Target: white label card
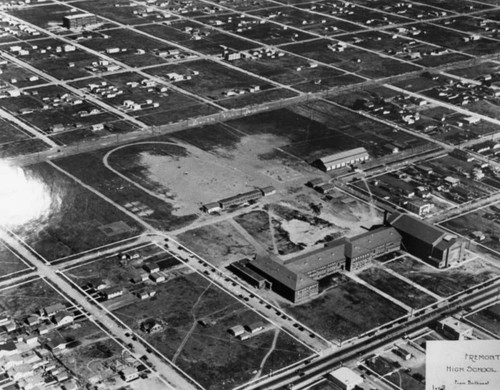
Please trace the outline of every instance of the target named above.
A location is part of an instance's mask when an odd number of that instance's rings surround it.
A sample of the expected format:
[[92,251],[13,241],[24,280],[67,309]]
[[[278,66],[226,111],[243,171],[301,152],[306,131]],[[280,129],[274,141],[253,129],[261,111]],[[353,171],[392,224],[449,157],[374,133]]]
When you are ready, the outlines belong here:
[[428,341],[426,349],[426,390],[500,390],[500,340],[471,340],[469,341]]

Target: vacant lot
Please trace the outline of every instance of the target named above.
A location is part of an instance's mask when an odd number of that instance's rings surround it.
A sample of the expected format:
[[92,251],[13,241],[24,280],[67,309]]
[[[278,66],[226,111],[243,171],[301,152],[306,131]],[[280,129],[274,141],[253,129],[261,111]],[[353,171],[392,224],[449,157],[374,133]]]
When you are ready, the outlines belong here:
[[[142,227],[115,207],[81,186],[65,175],[48,164],[43,163],[30,166],[29,171],[34,178],[45,184],[47,195],[50,199],[51,205],[46,214],[24,226],[17,228],[17,232],[39,253],[49,261],[90,249],[115,242],[142,233]],[[108,234],[99,229],[114,223],[119,223],[123,228]]]
[[[210,28],[202,24],[188,20],[173,21],[169,26],[162,24],[152,24],[137,26],[139,30],[146,32],[162,39],[181,44],[185,47],[198,52],[211,55],[218,55],[222,53],[221,44],[233,50],[248,50],[257,47],[257,44],[239,38]],[[185,28],[198,29],[206,34],[203,38],[198,40],[192,39],[191,34],[184,31]]]
[[[103,194],[107,196],[115,202],[141,217],[147,217],[147,222],[158,228],[166,230],[171,230],[185,225],[197,218],[193,215],[188,215],[176,216],[174,206],[165,200],[152,196],[132,183],[117,175],[103,165],[102,159],[107,150],[90,153],[85,153],[68,158],[58,159],[56,164],[79,178],[85,183],[92,186]],[[104,209],[112,207],[111,204]]]
[[7,246],[4,242],[0,241],[0,279],[5,278],[12,274],[18,273],[28,269],[29,264],[24,261],[14,250]]
[[[285,139],[286,150],[299,157],[309,162],[311,162],[318,157],[326,155],[343,150],[361,146],[358,140],[352,137],[343,135],[338,129],[328,126],[312,118],[314,112],[309,116],[302,115],[294,112],[289,109],[283,109],[275,111],[262,113],[249,117],[228,122],[230,126],[247,134],[268,134]],[[346,113],[346,117],[350,122],[353,119],[350,114]],[[347,127],[346,122],[342,126]]]
[[278,23],[292,26],[301,30],[317,34],[323,34],[331,32],[339,33],[339,30],[344,31],[354,31],[360,28],[354,24],[332,18],[324,14],[309,12],[290,7],[284,6],[282,7],[276,7],[269,9],[258,10],[250,13],[263,18],[269,18]]
[[[93,50],[104,53],[108,49],[118,49],[117,53],[105,53],[118,61],[133,67],[139,67],[147,65],[162,64],[169,62],[169,58],[158,55],[159,51],[165,51],[177,48],[148,37],[143,34],[137,33],[129,29],[120,29],[102,30],[92,39],[83,41],[82,44]],[[144,50],[139,55],[138,49]],[[182,53],[183,58],[186,53]]]
[[341,234],[342,230],[325,220],[311,215],[306,214],[300,211],[283,205],[272,204],[266,206],[266,211],[260,210],[241,215],[235,218],[236,221],[269,251],[279,255],[286,255],[297,252],[306,247],[315,245],[323,241],[338,238]]
[[240,215],[234,218],[237,223],[239,224],[269,252],[273,252],[273,240],[275,239],[270,228],[270,218],[267,212],[263,210],[257,210],[244,214]]
[[238,260],[244,257],[250,257],[256,252],[255,248],[229,223],[224,221],[190,230],[177,236],[180,242],[186,246],[194,252],[218,267],[224,267],[233,261]]
[[467,317],[468,320],[472,321],[483,328],[499,336],[500,336],[500,304],[496,304],[486,308]]
[[[218,124],[214,125],[186,129],[182,131],[176,132],[170,135],[176,139],[179,139],[188,143],[202,150],[210,152],[222,156],[226,156],[229,151],[235,151],[242,137],[242,135],[222,124]],[[221,153],[217,153],[218,150]]]
[[373,267],[368,269],[367,269],[358,274],[359,277],[375,287],[407,305],[413,308],[418,309],[427,306],[437,301],[436,299],[424,293],[420,290],[414,287],[400,279],[390,274],[379,268]]
[[[268,21],[262,23],[257,19],[251,19],[237,13],[231,14],[229,13],[223,17],[228,21],[220,26],[218,26],[226,31],[235,33],[240,36],[252,40],[271,46],[285,43],[305,40],[313,38],[311,34],[294,29],[284,29],[281,25]],[[216,24],[220,17],[217,15],[210,15],[196,19],[200,22],[210,25]],[[239,23],[247,24],[244,28],[240,28]]]
[[410,153],[429,144],[429,143],[403,132],[394,132],[392,127],[367,118],[357,113],[349,111],[324,101],[316,101],[311,103],[295,105],[288,108],[267,112],[227,122],[230,126],[247,134],[270,134],[280,137],[285,140],[282,149],[308,162],[312,162],[318,158],[342,151],[362,146],[366,148],[371,156],[375,158],[385,157],[390,158],[398,157],[385,147],[389,140],[400,145],[400,150]]
[[337,341],[344,341],[359,335],[385,323],[392,321],[406,314],[405,310],[394,304],[365,287],[340,274],[333,280],[333,286],[322,295],[311,302],[296,306],[290,306],[285,309],[299,321],[305,324],[326,338]]
[[[271,98],[265,98],[267,90],[276,89],[277,92],[285,94],[276,96],[276,98],[282,96],[286,97],[294,94],[287,91],[281,91],[268,82],[214,62],[203,60],[196,60],[180,64],[151,68],[148,72],[156,76],[164,77],[167,81],[169,79],[168,74],[175,73],[186,76],[190,76],[190,78],[174,83],[179,87],[187,91],[214,101],[219,101],[223,102],[225,106],[235,108],[233,104],[228,105],[226,102],[241,98],[254,100],[253,104],[260,103],[271,100],[278,100],[271,96]],[[251,93],[249,89],[256,86],[261,90]],[[247,102],[244,104],[237,104],[238,107],[242,107],[251,103]]]
[[8,287],[1,290],[0,295],[0,308],[14,318],[22,321],[28,316],[45,307],[53,304],[66,302],[59,293],[42,279],[37,279],[12,287]]
[[416,66],[388,57],[383,57],[372,52],[350,46],[342,52],[334,52],[327,47],[332,44],[331,40],[319,39],[305,43],[296,43],[284,46],[283,48],[296,54],[308,57],[314,60],[333,65],[346,71],[352,72],[360,76],[370,79],[374,79],[402,74],[418,70]]
[[[108,160],[111,168],[116,170],[130,180],[151,191],[159,198],[171,203],[175,206],[174,215],[183,216],[196,213],[203,204],[220,200],[220,199],[267,185],[266,180],[258,174],[240,171],[237,165],[232,163],[231,159],[213,155],[186,144],[175,144],[171,142],[151,141],[115,149],[109,156]],[[203,187],[203,191],[198,190]]]
[[28,139],[28,138],[32,137],[31,134],[26,133],[15,125],[3,119],[0,119],[0,125],[2,130],[0,134],[0,145],[3,146],[6,144],[17,141],[24,140]]
[[233,64],[239,67],[259,75],[287,85],[292,85],[304,83],[311,81],[316,81],[320,87],[326,87],[333,84],[327,81],[343,74],[341,71],[331,68],[325,66],[313,65],[313,62],[307,60],[287,53],[281,57],[276,54],[268,55],[264,54],[262,58],[242,59],[234,61]]
[[39,139],[31,138],[33,139],[29,139],[5,143],[0,145],[0,157],[6,158],[35,153],[40,152],[46,150],[50,148],[45,142]]
[[410,257],[403,257],[387,264],[387,267],[399,273],[414,282],[442,297],[447,297],[465,290],[473,286],[497,276],[500,274],[499,270],[480,259],[468,262],[457,268],[449,269],[436,269]]
[[[161,285],[156,300],[139,302],[120,309],[115,313],[154,345],[154,346],[207,389],[231,389],[246,382],[259,372],[259,367],[263,365],[262,373],[268,373],[270,369],[276,370],[304,358],[310,354],[308,350],[289,336],[273,329],[256,335],[248,340],[240,341],[228,333],[229,328],[238,324],[246,325],[265,320],[227,294],[196,274],[175,278]],[[152,334],[148,334],[140,330],[140,325],[151,317],[163,325],[163,330]],[[206,327],[197,322],[203,318],[212,324]],[[276,345],[272,346],[275,339]]]
[[480,244],[499,253],[500,251],[500,243],[499,239],[500,235],[500,207],[497,205],[484,208],[460,216],[442,223],[442,226],[468,238],[472,238],[472,232],[479,231],[483,232],[486,238]]
[[480,40],[471,40],[468,42],[464,42],[464,38],[469,35],[451,29],[439,27],[435,25],[421,23],[414,26],[426,33],[420,35],[421,39],[439,46],[445,47],[475,56],[489,54],[497,52],[498,48],[497,42],[494,40],[482,37]]
[[281,204],[272,204],[266,207],[275,222],[274,227],[279,235],[277,238],[284,236],[288,237],[293,244],[300,246],[313,246],[324,241],[332,240],[340,237],[344,231],[340,228],[329,221],[291,207]]

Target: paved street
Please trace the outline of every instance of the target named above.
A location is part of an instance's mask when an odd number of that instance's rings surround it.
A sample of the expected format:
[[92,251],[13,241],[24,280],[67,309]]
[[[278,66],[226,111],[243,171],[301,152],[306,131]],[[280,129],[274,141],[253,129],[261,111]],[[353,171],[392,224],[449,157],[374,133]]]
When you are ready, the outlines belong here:
[[105,309],[96,302],[90,303],[86,297],[75,289],[65,278],[50,266],[35,256],[4,230],[0,229],[0,239],[15,249],[27,260],[37,268],[37,274],[53,283],[62,292],[80,306],[97,320],[101,322],[113,335],[123,340],[127,339],[127,341],[133,344],[134,350],[137,355],[147,355],[150,360],[157,369],[152,371],[165,385],[169,389],[184,389],[188,390],[196,388],[174,369],[162,359],[160,359],[154,354],[149,354],[146,347],[138,341],[129,340],[125,333],[130,332],[130,329],[125,329],[110,317]]
[[[367,184],[367,193],[357,192],[346,184],[352,180],[374,181],[375,176],[432,158],[437,160],[452,151],[455,147],[466,148],[487,140],[499,139],[500,132],[472,139],[466,135],[458,139],[467,140],[459,144],[444,136],[436,140],[432,132],[425,133],[424,127],[406,125],[400,120],[405,110],[419,112],[429,107],[436,111],[450,111],[459,116],[474,116],[493,128],[500,126],[500,120],[494,115],[488,115],[488,109],[479,110],[473,106],[460,106],[417,92],[412,92],[400,86],[402,81],[415,80],[427,87],[428,80],[423,80],[423,72],[429,72],[467,83],[478,85],[480,78],[476,79],[454,74],[459,66],[473,68],[479,60],[488,63],[485,69],[492,69],[499,74],[500,65],[499,56],[491,43],[500,43],[499,35],[492,33],[493,26],[482,29],[482,23],[492,23],[495,16],[500,10],[500,5],[491,3],[483,9],[473,8],[482,4],[481,0],[468,1],[470,8],[461,8],[457,3],[457,11],[445,9],[452,3],[445,1],[428,5],[415,1],[408,4],[427,10],[417,17],[409,8],[404,12],[394,12],[391,4],[362,2],[354,4],[340,2],[307,4],[274,0],[267,0],[263,2],[244,2],[201,0],[195,3],[183,2],[166,3],[132,0],[127,3],[119,2],[108,8],[100,15],[89,2],[70,2],[62,0],[52,0],[48,6],[41,3],[4,5],[0,12],[5,25],[21,26],[25,29],[33,29],[43,34],[35,38],[22,31],[18,34],[7,32],[2,35],[3,46],[0,50],[0,57],[4,58],[8,75],[9,66],[24,70],[41,83],[32,83],[29,77],[21,83],[7,75],[4,82],[6,89],[15,88],[21,93],[20,99],[35,100],[37,105],[45,98],[36,98],[37,93],[45,88],[58,87],[66,90],[91,106],[98,108],[100,114],[109,114],[121,122],[126,122],[133,130],[122,133],[103,132],[78,142],[82,126],[71,126],[58,136],[51,134],[49,128],[38,128],[38,122],[48,124],[50,115],[66,120],[66,124],[78,121],[77,111],[63,115],[60,104],[48,104],[25,115],[20,115],[14,104],[6,104],[0,107],[0,116],[20,129],[21,133],[44,143],[48,149],[30,154],[34,149],[28,149],[25,155],[12,153],[5,147],[10,162],[21,166],[42,162],[63,175],[77,187],[87,190],[105,202],[119,214],[123,213],[141,226],[144,232],[137,236],[114,243],[58,259],[51,263],[35,252],[22,239],[6,229],[0,229],[0,239],[13,249],[28,264],[28,268],[13,272],[10,278],[0,281],[0,288],[6,288],[25,283],[40,277],[56,287],[59,293],[75,306],[82,308],[92,321],[100,326],[127,351],[134,354],[137,359],[146,354],[153,368],[152,372],[166,390],[200,390],[200,386],[176,365],[182,360],[183,354],[195,337],[199,318],[195,309],[202,301],[202,294],[189,310],[190,323],[170,359],[157,350],[111,312],[119,306],[128,304],[133,300],[131,295],[122,302],[109,302],[110,306],[102,305],[66,276],[65,272],[88,262],[94,264],[126,251],[140,252],[142,246],[151,247],[155,255],[171,254],[181,262],[172,273],[172,277],[185,273],[195,272],[209,283],[204,293],[215,286],[233,297],[243,311],[252,311],[251,315],[268,321],[273,333],[268,333],[270,340],[260,361],[251,368],[251,383],[238,385],[237,390],[269,390],[291,385],[299,389],[306,388],[319,381],[324,381],[325,375],[348,359],[351,367],[355,367],[359,358],[386,346],[397,338],[407,337],[406,331],[419,330],[446,316],[457,315],[465,310],[462,306],[470,304],[476,309],[498,300],[496,276],[475,286],[481,291],[474,290],[443,297],[414,282],[410,276],[392,271],[383,262],[372,266],[386,272],[392,277],[413,287],[412,294],[416,291],[434,298],[436,302],[418,310],[411,300],[393,297],[377,284],[379,289],[356,274],[345,272],[352,282],[365,286],[371,294],[382,297],[403,309],[406,313],[386,324],[376,323],[375,327],[361,334],[353,333],[351,340],[325,339],[332,336],[308,319],[303,321],[313,324],[311,328],[293,318],[287,313],[300,313],[276,296],[274,291],[258,290],[253,288],[226,268],[230,257],[221,259],[221,263],[212,261],[210,251],[201,256],[182,244],[182,234],[198,228],[207,228],[218,223],[229,227],[251,249],[245,253],[259,256],[280,255],[281,238],[287,234],[291,242],[298,246],[318,248],[328,242],[323,236],[311,244],[306,240],[290,238],[292,233],[308,235],[309,231],[300,231],[301,226],[277,231],[283,227],[273,223],[285,218],[273,212],[270,206],[273,201],[265,200],[249,207],[242,207],[235,211],[224,209],[220,215],[202,215],[197,202],[193,215],[197,217],[195,221],[187,226],[167,232],[156,229],[150,219],[133,212],[125,206],[129,200],[125,191],[117,196],[103,194],[80,174],[68,172],[52,160],[86,152],[107,148],[101,164],[118,179],[125,182],[125,187],[132,185],[136,193],[167,203],[173,210],[172,215],[182,214],[181,201],[177,204],[126,172],[109,162],[111,154],[129,145],[158,144],[174,145],[176,138],[166,142],[148,139],[153,137],[202,126],[209,131],[214,124],[228,134],[227,139],[218,139],[218,133],[201,135],[194,141],[182,134],[178,138],[204,149],[204,153],[222,154],[225,144],[245,138],[264,134],[269,137],[270,153],[257,151],[254,157],[262,164],[256,168],[261,175],[268,154],[280,154],[279,158],[271,157],[273,164],[287,165],[291,170],[297,164],[298,176],[288,181],[269,175],[264,178],[271,182],[281,197],[276,203],[288,207],[294,211],[310,217],[324,218],[320,212],[313,216],[311,206],[331,207],[329,218],[325,223],[331,230],[328,237],[339,234],[349,238],[355,223],[364,224],[364,219],[353,212],[350,219],[341,214],[350,207],[348,201],[358,202],[359,209],[366,208],[374,215],[376,206],[385,205],[382,201],[390,199],[391,205],[400,210],[406,203],[393,200],[390,195],[377,200]],[[133,74],[137,80],[148,79],[172,92],[177,96],[182,95],[186,101],[195,102],[183,108],[182,119],[170,118],[170,107],[165,107],[152,112],[157,113],[158,117],[141,120],[142,111],[127,110],[111,98],[90,93],[84,85],[98,79],[123,77],[128,73]],[[354,160],[350,161],[352,170],[343,176],[336,176],[330,172],[316,173],[328,182],[335,184],[339,199],[325,194],[319,195],[310,188],[304,190],[304,183],[315,174],[310,166],[304,168],[304,175],[299,170],[321,154],[344,148],[351,144],[366,146],[370,154],[370,160],[363,171],[363,165],[355,166]],[[43,57],[34,45],[39,41],[43,45],[55,42],[74,46],[79,54],[84,53],[87,58],[106,61],[118,67],[117,71],[100,71],[78,72],[79,78],[63,80],[53,76],[49,67],[37,67],[38,63],[57,57],[71,59],[71,56],[59,50],[60,56],[47,49]],[[475,184],[489,194],[481,199],[474,198],[460,205],[457,199],[436,201],[440,212],[428,218],[429,222],[435,223],[460,215],[465,212],[478,210],[500,200],[500,192],[484,190],[488,183],[480,183],[478,179]],[[280,344],[278,338],[283,332],[306,349],[309,357],[294,366],[275,371],[268,369],[269,361]],[[299,119],[299,128],[293,123],[285,123],[283,130],[280,123],[270,121],[269,127],[246,129],[228,121],[246,117],[255,114],[280,110],[280,116],[287,116],[285,109],[289,109],[290,115],[299,115],[309,120],[305,126]],[[60,25],[61,15],[90,11],[95,13],[103,24],[67,32]],[[236,216],[241,216],[250,211],[268,212],[269,221],[263,221],[271,240],[266,241],[234,220]],[[209,71],[197,81],[183,82],[170,82],[167,72],[190,72],[202,61],[214,67],[218,71]],[[40,20],[23,17],[23,13],[32,6],[39,11],[50,9],[62,10],[57,12],[57,23],[46,14]],[[392,98],[399,94],[409,97],[427,100],[431,104],[424,107],[411,108],[410,99],[406,99],[403,107],[393,103]],[[384,117],[371,110],[359,110],[346,96],[352,93],[354,103],[365,100],[373,105],[375,100],[385,114],[391,114]],[[448,33],[461,44],[448,45],[425,31],[425,25],[432,31],[438,27],[443,34]],[[242,49],[246,47],[275,50],[286,55],[272,59],[249,53],[254,49]],[[105,42],[117,31],[126,31],[139,42]],[[481,154],[471,152],[477,162],[488,163],[491,168],[500,170],[500,164]],[[392,387],[381,377],[375,376],[368,382],[380,390],[388,390]],[[338,317],[338,323],[329,324],[334,328],[340,326],[364,328],[353,320]],[[230,91],[216,82],[212,92],[208,81],[224,79],[224,68],[227,73]],[[183,112],[199,106],[211,113],[191,117]],[[181,54],[161,59],[157,51],[177,48]],[[248,80],[263,89],[252,95],[231,98],[228,93],[241,94],[256,92]],[[240,59],[223,58],[222,50],[239,52]],[[9,45],[26,45],[28,53],[19,55]],[[485,338],[499,338],[482,328],[477,334]],[[318,300],[330,292],[330,285],[320,288]],[[422,115],[421,123],[428,120],[426,132],[435,117]],[[420,57],[412,55],[412,47],[423,47]],[[484,261],[490,266],[495,267],[498,260],[492,257]],[[498,101],[490,100],[491,94],[483,99],[485,104],[496,105]],[[469,18],[474,22],[462,28],[462,24],[456,22]],[[411,35],[406,29],[415,27],[424,31]],[[455,130],[469,132],[469,128],[460,123]],[[257,180],[245,178],[245,186],[253,186]],[[137,90],[129,89],[144,98],[145,89]],[[268,101],[268,96],[281,96],[282,91],[286,97],[280,100],[276,97]],[[5,144],[18,142],[17,137],[12,141],[7,134]],[[134,51],[145,57],[131,59]],[[242,168],[235,174],[244,176],[247,172]],[[310,52],[308,45],[316,47],[318,51],[314,53]],[[482,261],[479,254],[469,261]],[[376,15],[373,20],[366,20],[365,15]],[[243,183],[235,183],[232,188],[243,187]],[[460,45],[468,42],[472,44],[465,49]],[[40,237],[48,232],[40,227]],[[196,39],[200,45],[207,44],[206,48],[190,41]],[[334,46],[343,41],[340,51]],[[60,239],[62,245],[64,240],[54,234],[54,240]],[[239,256],[242,252],[235,251],[230,255]],[[447,62],[448,56],[459,60]],[[254,103],[242,104],[247,98]],[[236,145],[234,153],[242,153]],[[281,258],[287,259],[296,254],[290,254]],[[337,13],[337,7],[344,8],[341,13]],[[190,33],[194,28],[200,36]],[[152,127],[146,123],[159,123]],[[6,102],[12,98],[5,95]],[[133,201],[140,200],[139,194]],[[479,41],[477,48],[473,41]],[[263,42],[277,42],[269,45]],[[310,277],[316,278],[319,272]],[[355,10],[349,12],[349,6]],[[393,194],[390,187],[387,192]],[[219,267],[213,264],[225,264]],[[226,37],[227,43],[221,37]]]

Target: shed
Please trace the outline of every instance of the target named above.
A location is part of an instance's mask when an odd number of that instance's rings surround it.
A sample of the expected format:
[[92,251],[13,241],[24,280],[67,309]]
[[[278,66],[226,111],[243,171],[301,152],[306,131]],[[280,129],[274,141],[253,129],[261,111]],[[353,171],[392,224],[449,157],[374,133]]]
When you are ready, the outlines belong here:
[[150,275],[150,278],[153,282],[158,283],[165,281],[165,276],[161,274],[155,273]]
[[411,359],[412,355],[410,352],[403,348],[399,346],[395,346],[395,348],[391,351],[405,361]]
[[143,265],[143,269],[151,274],[160,271],[160,268],[158,264],[156,263],[151,262]]
[[236,337],[245,333],[245,330],[243,326],[241,325],[238,325],[234,326],[229,329],[228,330],[229,333]]
[[248,332],[253,334],[259,332],[263,330],[265,325],[262,321],[258,321],[248,325],[245,325],[245,328]]
[[276,191],[275,187],[271,186],[268,186],[260,188],[260,190],[263,196],[268,196],[276,193]]
[[205,204],[202,207],[202,211],[205,212],[209,214],[220,211],[221,209],[221,208],[218,202],[213,202]]

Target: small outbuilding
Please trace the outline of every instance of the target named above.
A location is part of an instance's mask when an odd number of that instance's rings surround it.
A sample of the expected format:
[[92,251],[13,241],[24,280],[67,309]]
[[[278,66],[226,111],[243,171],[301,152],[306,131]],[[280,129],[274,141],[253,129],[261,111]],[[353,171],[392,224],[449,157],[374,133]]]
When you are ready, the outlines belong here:
[[243,326],[241,325],[237,325],[232,327],[227,331],[231,334],[236,337],[245,333],[245,330]]

